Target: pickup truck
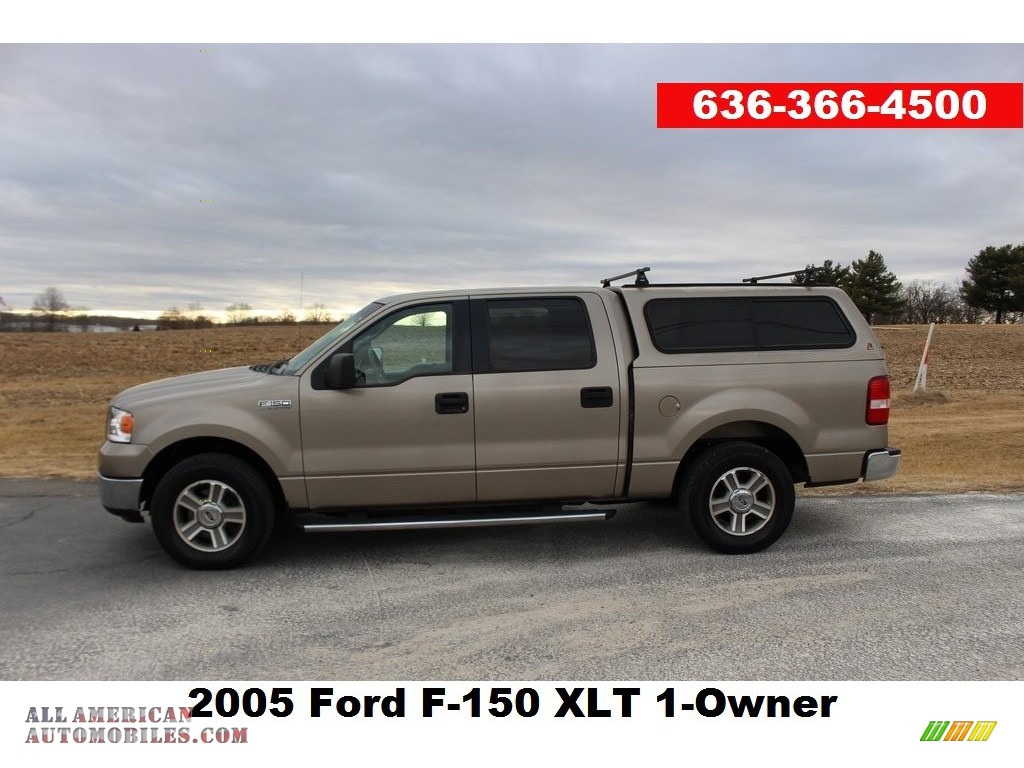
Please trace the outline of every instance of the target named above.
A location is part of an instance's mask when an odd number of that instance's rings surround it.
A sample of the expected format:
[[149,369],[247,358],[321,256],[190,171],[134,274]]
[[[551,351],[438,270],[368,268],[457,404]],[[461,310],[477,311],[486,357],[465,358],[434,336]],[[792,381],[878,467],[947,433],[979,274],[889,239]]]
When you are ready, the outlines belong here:
[[900,467],[900,452],[888,446],[889,383],[881,344],[849,297],[837,288],[754,280],[736,284],[651,284],[643,269],[603,281],[601,286],[434,291],[388,297],[367,305],[290,360],[186,375],[136,386],[112,398],[99,459],[99,497],[106,510],[137,523],[148,513],[158,541],[169,555],[192,569],[233,568],[265,546],[279,516],[302,520],[306,531],[339,531],[595,520],[609,517],[608,505],[641,500],[672,500],[705,543],[724,553],[755,553],[776,541],[791,521],[795,484],[814,486],[888,478]]

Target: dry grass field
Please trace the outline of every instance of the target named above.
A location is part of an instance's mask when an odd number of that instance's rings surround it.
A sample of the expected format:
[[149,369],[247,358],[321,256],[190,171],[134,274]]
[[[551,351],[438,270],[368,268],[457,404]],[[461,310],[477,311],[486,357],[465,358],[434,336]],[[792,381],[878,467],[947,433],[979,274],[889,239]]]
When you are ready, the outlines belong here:
[[[219,328],[192,331],[92,334],[0,333],[0,406],[5,417],[0,425],[0,476],[92,478],[96,450],[103,437],[106,402],[120,390],[144,381],[196,371],[275,360],[292,355],[326,330],[324,326]],[[896,479],[883,483],[838,487],[837,492],[879,491],[912,492],[1024,489],[1024,326],[937,326],[930,356],[928,396],[921,397],[910,394],[927,330],[920,326],[895,326],[876,329],[886,349],[894,388],[894,406],[891,421],[891,443],[904,449],[904,469]]]
[[895,326],[875,328],[885,348],[894,392],[894,403],[890,423],[890,442],[903,450],[904,458],[900,476],[882,483],[839,487],[837,491],[950,492],[981,490],[1003,491],[1024,489],[1024,326],[964,325],[936,326],[929,355],[928,390],[925,395],[911,393],[928,329],[923,326]]

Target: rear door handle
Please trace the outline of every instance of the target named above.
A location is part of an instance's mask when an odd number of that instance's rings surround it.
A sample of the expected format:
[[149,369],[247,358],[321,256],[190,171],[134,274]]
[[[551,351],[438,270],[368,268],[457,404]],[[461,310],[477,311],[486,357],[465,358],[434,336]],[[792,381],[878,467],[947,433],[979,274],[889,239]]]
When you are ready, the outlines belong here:
[[586,387],[581,389],[580,394],[580,405],[584,408],[601,408],[612,407],[614,403],[614,396],[612,387],[603,386],[605,387]]
[[456,392],[454,393],[440,393],[435,396],[435,412],[439,414],[460,414],[467,413],[469,409],[469,401],[468,394],[463,392]]

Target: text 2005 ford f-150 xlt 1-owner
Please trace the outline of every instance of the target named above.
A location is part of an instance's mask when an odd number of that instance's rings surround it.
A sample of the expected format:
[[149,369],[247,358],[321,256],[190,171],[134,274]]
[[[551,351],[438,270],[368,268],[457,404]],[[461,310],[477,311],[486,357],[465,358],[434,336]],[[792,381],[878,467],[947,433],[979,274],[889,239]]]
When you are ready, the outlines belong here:
[[[107,436],[99,454],[100,500],[109,511],[138,522],[148,512],[160,545],[176,560],[195,568],[234,567],[266,545],[277,516],[307,513],[306,530],[330,531],[544,522],[604,518],[608,512],[585,504],[675,498],[702,540],[723,553],[749,553],[768,547],[786,530],[794,509],[794,483],[821,485],[887,478],[897,472],[901,454],[888,446],[889,384],[881,344],[843,291],[811,284],[655,285],[639,270],[590,288],[456,290],[394,296],[369,304],[289,361],[201,373],[144,384],[119,393],[110,403]],[[635,275],[630,285],[611,282]]]

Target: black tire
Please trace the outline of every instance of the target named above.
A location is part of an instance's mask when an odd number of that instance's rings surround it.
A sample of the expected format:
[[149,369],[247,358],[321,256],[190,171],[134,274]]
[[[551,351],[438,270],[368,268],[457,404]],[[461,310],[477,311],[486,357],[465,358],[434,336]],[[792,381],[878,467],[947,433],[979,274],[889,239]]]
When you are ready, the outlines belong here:
[[245,461],[227,454],[207,453],[185,459],[170,469],[157,484],[151,504],[153,528],[158,542],[173,559],[193,569],[206,570],[233,568],[257,553],[267,544],[274,527],[275,509],[274,497],[264,477]]
[[680,490],[680,502],[700,538],[717,551],[729,554],[745,554],[763,550],[776,541],[790,524],[795,503],[795,493],[791,473],[778,456],[763,447],[751,443],[738,441],[717,444],[704,451],[686,471]]

